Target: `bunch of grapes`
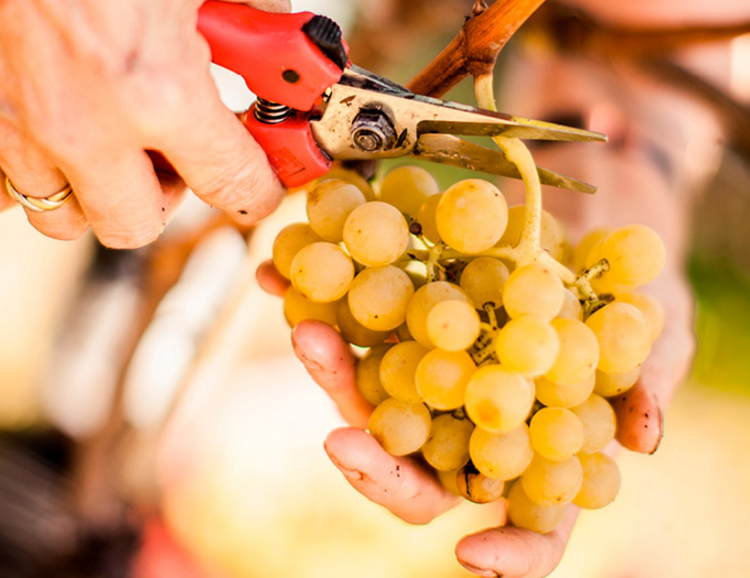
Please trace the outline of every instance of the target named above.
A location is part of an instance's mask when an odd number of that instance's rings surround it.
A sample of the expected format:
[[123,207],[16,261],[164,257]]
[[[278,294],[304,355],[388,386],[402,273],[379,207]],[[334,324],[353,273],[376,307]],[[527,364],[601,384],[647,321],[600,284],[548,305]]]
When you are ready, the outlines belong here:
[[570,501],[584,508],[600,508],[615,499],[621,479],[615,462],[602,452],[615,436],[616,416],[608,400],[632,387],[663,323],[659,303],[634,289],[656,277],[664,263],[664,246],[654,231],[639,225],[590,232],[574,249],[567,244],[562,226],[548,213],[528,203],[510,208],[498,188],[484,179],[463,179],[442,192],[429,172],[416,166],[402,166],[385,175],[377,191],[356,175],[340,172],[307,191],[307,223],[290,224],[277,235],[272,256],[278,271],[292,282],[283,302],[287,320],[292,327],[304,319],[319,319],[337,328],[345,340],[364,351],[357,367],[358,388],[375,407],[369,423],[370,434],[393,456],[415,455],[431,466],[446,489],[480,504],[506,497],[510,522],[543,534],[559,524],[565,507]]

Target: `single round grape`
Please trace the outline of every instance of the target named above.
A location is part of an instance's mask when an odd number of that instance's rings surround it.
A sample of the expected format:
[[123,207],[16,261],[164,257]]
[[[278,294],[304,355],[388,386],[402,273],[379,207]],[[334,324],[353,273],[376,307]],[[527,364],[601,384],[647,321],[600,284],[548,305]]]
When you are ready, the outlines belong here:
[[565,298],[563,284],[557,274],[543,265],[535,262],[518,268],[511,273],[503,288],[503,303],[506,311],[511,318],[523,315],[534,315],[549,320],[555,317],[561,309]]
[[602,247],[602,257],[608,261],[610,268],[607,274],[614,282],[629,285],[642,285],[656,278],[663,268],[666,256],[665,248],[661,239],[653,230],[646,226],[638,224],[634,224],[616,228],[604,241]]
[[469,451],[472,462],[477,469],[488,477],[501,480],[509,480],[521,475],[531,461],[533,456],[528,427],[524,422],[514,429],[503,433],[492,433],[480,427],[476,427],[471,436],[469,444]]
[[649,354],[651,346],[651,328],[642,313],[631,304],[614,301],[601,308],[589,316],[585,323],[595,334],[599,343],[600,353],[598,369],[611,373],[617,373],[629,370],[642,363]]
[[479,257],[469,262],[463,270],[460,279],[460,286],[466,292],[476,308],[482,310],[486,304],[491,304],[495,309],[503,305],[503,288],[510,274],[506,265],[497,259],[486,257]]
[[312,229],[324,240],[337,243],[342,241],[344,224],[349,214],[357,207],[365,203],[365,198],[361,191],[354,185],[338,179],[331,179],[320,182],[308,192],[307,201],[307,214],[309,223]]
[[596,509],[604,507],[613,501],[619,492],[621,478],[618,466],[610,457],[600,452],[590,454],[580,454],[579,458],[583,469],[583,483],[573,502],[577,506],[588,509]]
[[604,449],[614,438],[616,431],[616,417],[613,409],[607,400],[596,394],[591,394],[584,402],[571,408],[571,411],[577,415],[584,427],[584,442],[580,451],[584,453],[593,453]]
[[492,502],[501,498],[504,488],[504,481],[488,477],[479,472],[469,464],[467,464],[457,472],[457,487],[461,495],[466,499],[474,503],[483,504]]
[[317,235],[307,223],[293,223],[283,228],[275,238],[272,249],[272,256],[273,262],[278,272],[287,279],[290,279],[291,272],[290,271],[292,261],[300,249],[312,243],[323,241],[321,237]]
[[380,366],[380,379],[385,389],[392,397],[407,402],[418,402],[422,400],[416,388],[415,377],[418,364],[429,350],[414,341],[405,341],[395,345],[385,354]]
[[[565,244],[565,232],[559,221],[547,211],[543,210],[540,225],[540,247],[555,259],[559,261],[563,258]],[[505,231],[497,243],[499,245],[507,244],[515,247],[519,243],[526,220],[525,205],[516,205],[508,209],[508,222]]]
[[563,460],[571,458],[582,448],[584,440],[584,430],[583,425],[576,415],[568,409],[555,407],[545,407],[536,412],[530,421],[529,428],[532,446],[539,455],[551,460]]
[[559,318],[551,320],[551,324],[558,336],[560,344],[559,352],[552,367],[545,373],[545,377],[551,381],[562,384],[572,384],[577,383],[586,378],[596,369],[599,358],[599,346],[596,336],[591,329],[581,321],[574,319]]
[[477,254],[492,247],[500,238],[507,224],[507,204],[502,194],[492,183],[479,179],[467,179],[456,183],[443,193],[436,209],[436,223],[440,236],[450,247],[467,254]]
[[532,315],[521,315],[510,320],[501,329],[497,335],[495,345],[499,360],[506,369],[531,377],[544,374],[552,368],[560,350],[560,340],[553,326],[545,319]]
[[427,317],[433,306],[440,302],[448,300],[457,300],[471,303],[465,292],[456,285],[445,281],[436,281],[424,285],[418,289],[410,300],[406,312],[406,319],[409,331],[415,340],[426,347],[434,347],[427,330]]
[[436,211],[442,194],[436,194],[429,197],[424,201],[417,214],[417,221],[421,227],[421,234],[429,241],[433,243],[437,243],[441,241],[441,237],[437,228],[436,219]]
[[334,166],[325,176],[320,179],[320,182],[327,180],[336,179],[355,185],[362,193],[368,203],[377,199],[375,193],[369,182],[361,175],[355,171],[341,167]]
[[576,406],[584,402],[593,391],[595,380],[595,372],[591,372],[591,374],[579,382],[573,384],[563,385],[552,382],[542,376],[535,379],[535,394],[537,399],[543,404],[547,406],[568,408]]
[[348,302],[351,312],[357,321],[369,329],[376,331],[387,331],[394,330],[405,321],[408,305],[414,293],[412,282],[404,271],[394,266],[389,266],[374,268],[367,268],[358,273],[351,284],[348,296]]
[[433,418],[429,438],[421,448],[423,457],[434,469],[446,471],[456,470],[466,464],[469,459],[469,440],[475,425],[468,419],[459,419],[450,414],[443,414]]
[[583,477],[583,472],[580,460],[577,456],[562,460],[549,460],[536,453],[531,462],[520,478],[525,493],[531,501],[543,506],[560,506],[571,502],[581,488]]
[[[587,266],[592,248],[599,243],[610,234],[611,228],[597,228],[588,232],[574,248],[571,255],[571,260],[570,267],[574,272],[579,273],[583,271]],[[601,257],[600,250],[597,254],[599,260]]]
[[597,394],[603,397],[612,397],[623,393],[631,388],[638,380],[641,370],[640,365],[626,371],[618,373],[607,373],[597,370],[594,391]]
[[432,343],[438,348],[449,351],[458,351],[468,349],[478,337],[480,332],[480,319],[475,309],[471,304],[461,301],[442,301],[434,306],[430,311],[427,318],[427,332]]
[[403,165],[395,168],[385,175],[380,185],[378,199],[393,206],[401,212],[406,214],[413,218],[417,217],[418,212],[423,203],[430,197],[440,192],[439,186],[431,173],[422,167],[410,165]]
[[565,505],[555,506],[541,506],[530,500],[523,490],[522,482],[518,480],[513,485],[508,495],[508,517],[513,526],[524,528],[542,534],[548,533],[555,529],[562,520],[566,509]]
[[454,410],[463,404],[467,384],[476,368],[469,354],[464,351],[446,351],[439,349],[433,349],[423,356],[417,367],[416,376],[416,387],[423,401],[431,407],[440,410]]
[[483,366],[474,372],[466,388],[464,405],[467,412],[474,423],[478,426],[492,432],[505,432],[515,429],[526,420],[534,402],[534,386],[530,380],[516,373],[511,372],[499,365],[492,364]]
[[376,201],[360,205],[351,211],[345,222],[343,229],[343,239],[347,249],[354,260],[367,266],[375,267],[388,265],[401,257],[408,247],[409,239],[409,231],[407,223],[402,214],[394,207],[386,203]]
[[656,299],[649,295],[632,291],[631,293],[624,293],[616,295],[616,301],[630,304],[639,309],[644,316],[649,325],[650,329],[651,341],[656,340],[663,330],[665,319],[664,309]]
[[385,344],[373,347],[358,361],[356,368],[356,384],[358,389],[365,399],[374,405],[377,405],[390,397],[381,382],[379,370],[382,359],[392,345],[388,344]]
[[383,343],[390,335],[392,331],[375,331],[364,326],[354,317],[349,306],[348,299],[343,299],[338,302],[336,310],[336,323],[343,338],[350,343],[362,347],[372,347]]
[[557,318],[563,318],[576,319],[583,322],[583,308],[577,296],[570,289],[564,288],[564,297],[563,304],[557,314]]
[[336,311],[338,306],[338,302],[318,303],[311,301],[291,286],[286,292],[284,296],[284,311],[285,319],[292,328],[302,321],[309,319],[322,321],[334,327],[337,323]]
[[351,260],[339,246],[326,242],[315,242],[301,249],[294,258],[291,265],[291,279],[293,287],[303,295],[312,301],[322,303],[335,301],[346,295],[354,277],[354,267]]
[[427,407],[421,403],[407,403],[393,398],[389,398],[380,403],[372,413],[369,422],[369,430],[372,435],[388,453],[394,456],[400,456],[409,454],[419,450],[428,437],[431,423],[431,416]]

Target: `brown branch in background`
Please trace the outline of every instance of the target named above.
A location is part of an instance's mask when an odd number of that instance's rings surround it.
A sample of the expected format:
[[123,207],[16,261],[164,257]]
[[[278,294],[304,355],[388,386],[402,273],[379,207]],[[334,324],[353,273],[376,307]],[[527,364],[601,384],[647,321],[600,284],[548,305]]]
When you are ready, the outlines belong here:
[[685,68],[672,58],[678,50],[702,44],[724,42],[750,32],[750,21],[732,23],[722,26],[701,26],[670,28],[653,27],[645,28],[634,28],[615,26],[599,20],[584,12],[556,2],[548,2],[535,16],[528,27],[530,34],[542,34],[560,53],[575,53],[602,60],[630,62],[645,73],[692,95],[706,104],[717,116],[725,129],[730,145],[747,158],[750,158],[750,107],[734,99],[723,90]]
[[499,53],[522,24],[523,24],[545,0],[498,0],[489,8],[480,0],[474,4],[473,13],[456,36],[440,54],[406,86],[417,94],[440,97],[470,74],[476,76],[491,72],[494,68]]

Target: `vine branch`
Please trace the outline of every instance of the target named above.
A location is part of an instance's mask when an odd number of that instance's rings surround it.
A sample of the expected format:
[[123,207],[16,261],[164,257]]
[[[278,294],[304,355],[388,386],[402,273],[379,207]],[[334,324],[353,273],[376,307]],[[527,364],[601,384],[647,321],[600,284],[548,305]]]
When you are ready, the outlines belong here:
[[482,0],[478,0],[474,5],[472,14],[455,37],[436,58],[411,80],[407,87],[415,93],[428,96],[441,97],[468,75],[479,76],[493,71],[499,53],[522,24],[523,24],[545,0],[498,0],[488,8]]

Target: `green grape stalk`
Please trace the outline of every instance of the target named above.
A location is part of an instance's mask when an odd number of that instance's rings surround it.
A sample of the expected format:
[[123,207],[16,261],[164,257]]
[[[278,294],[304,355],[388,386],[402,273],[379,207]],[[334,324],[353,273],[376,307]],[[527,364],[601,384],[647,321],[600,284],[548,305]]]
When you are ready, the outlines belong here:
[[[654,231],[640,224],[591,231],[574,248],[568,243],[562,224],[542,207],[541,189],[533,158],[520,140],[494,137],[506,157],[518,167],[526,188],[526,203],[511,207],[495,184],[476,178],[461,180],[442,191],[428,170],[415,166],[398,166],[374,184],[340,169],[307,190],[307,222],[291,224],[279,232],[273,247],[273,261],[280,274],[292,282],[284,298],[284,313],[290,326],[312,318],[334,326],[345,340],[362,352],[356,371],[359,391],[374,407],[368,431],[393,456],[416,455],[431,468],[446,489],[479,504],[507,498],[509,523],[545,534],[555,528],[569,503],[594,510],[614,501],[620,486],[620,470],[605,450],[614,439],[617,423],[610,400],[631,388],[664,323],[660,304],[637,289],[657,277],[665,261],[665,247]],[[475,84],[479,107],[494,109],[491,75],[482,75]]]

